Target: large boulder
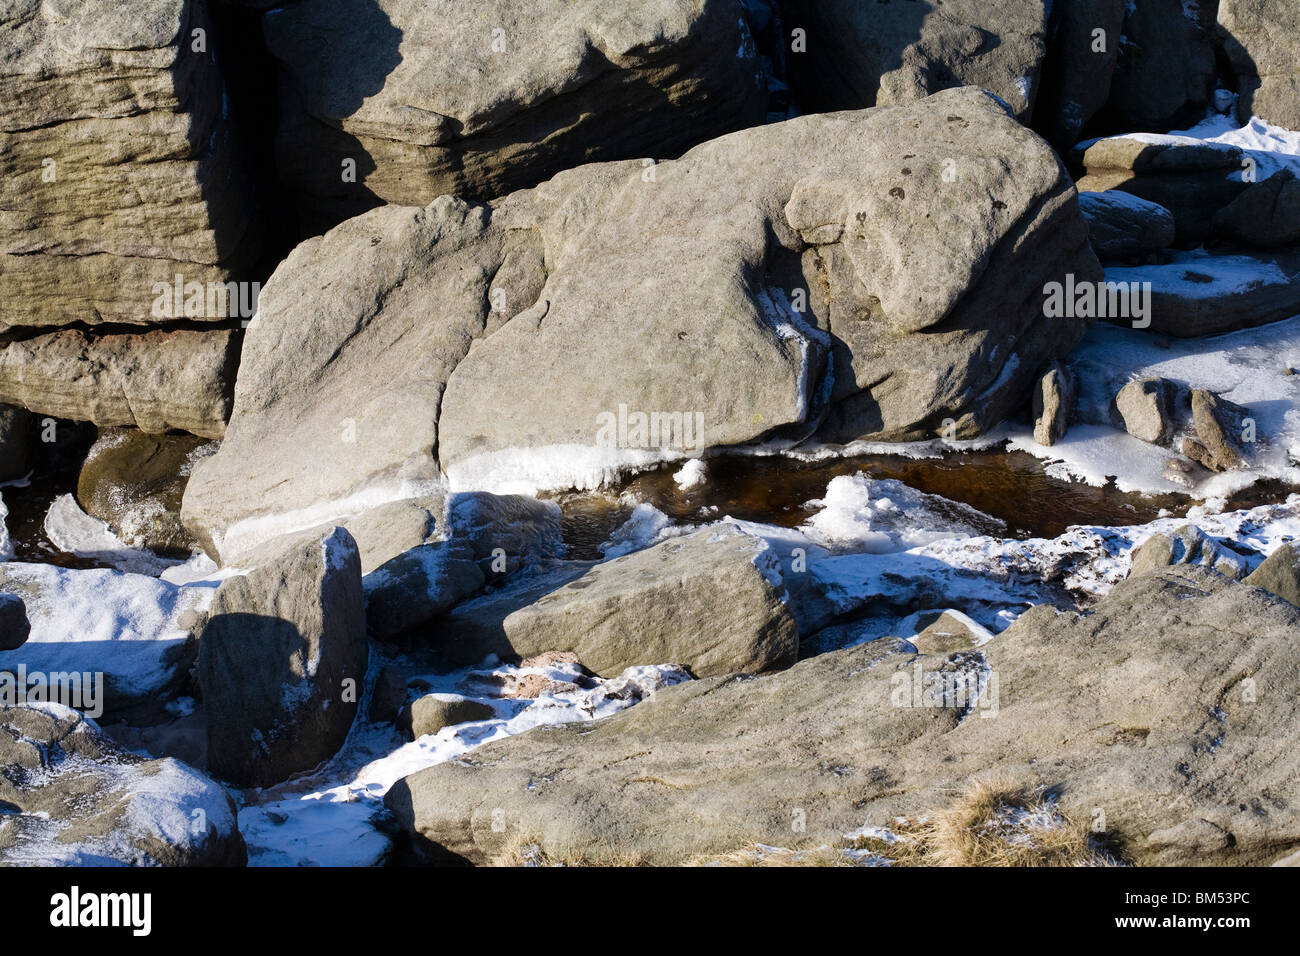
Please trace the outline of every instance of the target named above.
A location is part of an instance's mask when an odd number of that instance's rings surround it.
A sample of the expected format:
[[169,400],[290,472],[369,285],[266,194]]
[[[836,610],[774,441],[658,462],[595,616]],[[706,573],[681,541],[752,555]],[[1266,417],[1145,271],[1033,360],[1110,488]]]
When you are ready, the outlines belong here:
[[1292,544],[1282,544],[1276,549],[1249,575],[1244,579],[1244,583],[1264,589],[1286,600],[1294,605],[1300,606],[1300,551]]
[[444,193],[484,199],[532,185],[565,168],[585,162],[650,155],[673,156],[701,140],[762,121],[766,94],[756,50],[739,0],[707,0],[692,4],[655,0],[634,4],[574,4],[566,0],[507,0],[471,5],[419,0],[320,0],[281,7],[264,16],[264,36],[282,71],[277,138],[278,165],[283,182],[302,193],[309,227],[325,228],[384,201],[423,206]]
[[[949,88],[966,85],[987,88],[1009,104],[1016,115],[1026,120],[1033,110],[1044,56],[1050,3],[1040,0],[917,0],[887,4],[865,4],[851,0],[789,0],[782,5],[789,49],[786,56],[791,82],[800,99],[816,110],[852,109],[910,102]],[[804,37],[791,33],[802,29]]]
[[237,827],[235,805],[223,788],[186,765],[170,758],[151,760],[117,746],[95,724],[68,707],[47,703],[0,707],[0,809],[4,814],[0,832],[0,866],[243,866],[247,857],[244,841]]
[[[257,257],[260,239],[251,192],[240,161],[215,48],[216,38],[206,0],[123,0],[108,17],[101,6],[87,0],[17,0],[0,8],[5,54],[0,63],[0,296],[6,304],[0,327],[111,323],[154,324],[155,284],[225,283]],[[165,315],[162,319],[219,320],[231,317],[203,312],[193,315]]]
[[792,664],[798,653],[798,627],[791,612],[778,558],[766,542],[727,524],[670,539],[653,547],[598,564],[540,589],[533,579],[465,605],[430,626],[429,638],[449,660],[469,664],[492,654],[515,661],[549,651],[572,652],[591,672],[612,677],[632,665],[672,662],[689,668],[695,675],[761,671]]
[[1089,823],[1138,864],[1250,864],[1270,861],[1300,842],[1300,812],[1288,795],[1300,784],[1300,757],[1293,744],[1300,727],[1300,703],[1293,691],[1300,609],[1200,568],[1125,580],[1087,615],[1040,605],[980,648],[917,656],[903,642],[886,639],[811,658],[782,673],[757,678],[717,677],[659,690],[650,701],[592,725],[537,728],[404,778],[384,798],[417,847],[434,856],[490,863],[529,843],[554,860],[621,859],[670,864],[751,844],[846,845],[846,836],[943,808],[955,790],[978,780],[998,779],[1056,794],[1060,813]]
[[1068,177],[1046,144],[980,91],[962,88],[907,106],[810,117],[730,134],[651,168],[635,162],[583,166],[485,207],[443,196],[425,209],[388,207],[364,214],[297,248],[266,285],[258,315],[247,330],[232,419],[220,452],[197,466],[185,495],[185,524],[220,549],[233,536],[266,528],[265,516],[302,527],[362,510],[370,502],[410,496],[446,472],[454,490],[527,490],[589,484],[623,467],[786,434],[808,435],[824,416],[826,439],[913,440],[945,432],[968,438],[1021,407],[1040,368],[1078,343],[1086,321],[1044,318],[1044,285],[1071,272],[1082,282],[1101,277]]
[[1252,184],[1235,199],[1214,215],[1213,224],[1215,231],[1229,240],[1255,246],[1266,247],[1293,245],[1300,241],[1300,181],[1291,169],[1282,169],[1265,179]]
[[1239,95],[1238,114],[1244,124],[1254,115],[1287,129],[1300,129],[1300,9],[1290,0],[1219,0],[1218,25],[1225,53],[1236,75]]
[[154,434],[175,429],[214,439],[224,434],[240,353],[240,334],[233,330],[201,331],[188,330],[99,335],[71,328],[0,344],[0,400],[45,415],[92,422],[101,426],[132,426]]
[[32,415],[24,409],[6,404],[0,404],[0,483],[25,477],[29,469],[29,441],[32,428]]
[[354,540],[340,528],[304,545],[294,545],[276,561],[222,582],[216,592],[199,642],[198,673],[208,724],[208,770],[221,779],[243,786],[265,787],[283,781],[296,772],[311,770],[337,752],[347,735],[357,711],[368,658],[359,555]]
[[194,541],[180,523],[179,514],[183,492],[194,462],[216,450],[213,443],[191,435],[152,435],[133,428],[104,428],[89,451],[78,476],[76,499],[85,512],[106,522],[125,544],[173,556],[187,557],[194,551]]

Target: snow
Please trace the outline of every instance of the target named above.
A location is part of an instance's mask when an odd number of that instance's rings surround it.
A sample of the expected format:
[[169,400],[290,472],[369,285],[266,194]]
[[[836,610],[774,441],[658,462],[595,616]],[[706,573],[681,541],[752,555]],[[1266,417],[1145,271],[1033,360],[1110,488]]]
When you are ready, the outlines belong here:
[[[1283,168],[1300,174],[1300,131],[1293,131],[1270,124],[1257,117],[1252,117],[1248,123],[1239,127],[1232,117],[1215,113],[1188,130],[1173,131],[1166,134],[1144,133],[1128,133],[1118,137],[1156,145],[1218,145],[1227,150],[1235,147],[1243,151],[1243,162],[1247,159],[1253,161],[1255,179],[1262,182]],[[1244,168],[1223,170],[1226,178],[1241,178]],[[1097,141],[1093,140],[1078,144],[1083,150]]]
[[673,476],[674,481],[681,490],[687,490],[701,486],[705,482],[707,469],[703,459],[693,458],[687,460],[684,466],[677,472]]
[[12,558],[14,554],[12,543],[9,534],[6,521],[8,514],[8,509],[4,502],[2,494],[0,496],[0,561],[6,561]]
[[628,519],[612,533],[610,538],[599,546],[604,559],[610,559],[644,549],[674,534],[679,534],[688,529],[676,528],[668,516],[651,504],[643,502],[636,505]]
[[161,692],[175,677],[175,664],[170,662],[190,636],[176,622],[186,610],[206,611],[213,592],[204,588],[181,588],[153,577],[107,569],[68,569],[46,564],[12,562],[0,565],[0,588],[20,594],[26,604],[32,634],[18,650],[0,652],[0,667],[9,670],[23,663],[29,671],[103,673],[118,694],[147,695]]
[[1171,253],[1167,263],[1132,267],[1112,266],[1106,268],[1106,282],[1138,284],[1150,282],[1154,293],[1186,299],[1208,299],[1248,292],[1267,285],[1286,285],[1291,279],[1276,263],[1263,261],[1249,256],[1214,254],[1202,249]]

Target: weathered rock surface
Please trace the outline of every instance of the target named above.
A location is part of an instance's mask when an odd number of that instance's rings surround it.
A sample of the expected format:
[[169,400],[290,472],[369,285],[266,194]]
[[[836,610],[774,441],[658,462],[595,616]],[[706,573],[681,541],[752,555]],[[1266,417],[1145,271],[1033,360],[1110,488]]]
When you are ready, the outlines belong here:
[[469,664],[492,654],[514,661],[548,651],[571,651],[592,673],[613,677],[627,667],[647,663],[677,663],[699,675],[762,671],[792,664],[798,653],[798,630],[787,604],[778,562],[767,543],[730,525],[704,529],[595,566],[577,562],[539,580],[531,578],[462,606],[429,626],[429,637],[449,660]]
[[1218,26],[1228,60],[1236,74],[1239,88],[1238,114],[1243,124],[1253,116],[1258,116],[1271,123],[1291,129],[1300,128],[1300,38],[1300,8],[1287,0],[1220,0],[1218,8]]
[[1215,237],[1215,216],[1248,189],[1245,158],[1240,148],[1226,144],[1205,142],[1148,142],[1140,138],[1120,135],[1082,143],[1071,154],[1072,163],[1083,170],[1076,185],[1081,192],[1103,193],[1119,190],[1164,207],[1174,218],[1177,241],[1199,243]]
[[1209,4],[1202,6],[1182,0],[1145,0],[1127,4],[1120,32],[1107,37],[1120,51],[1106,106],[1108,122],[1117,129],[1162,132],[1172,129],[1183,129],[1202,119],[1215,85],[1215,25]]
[[98,726],[71,709],[55,704],[0,706],[0,804],[5,813],[0,829],[0,865],[45,866],[242,866],[246,861],[246,847],[237,827],[234,803],[220,786],[184,764],[170,758],[149,760],[114,745]]
[[1162,206],[1118,189],[1100,193],[1084,192],[1079,197],[1080,212],[1088,223],[1092,248],[1101,259],[1123,259],[1140,257],[1171,246],[1175,238],[1175,222],[1172,214]]
[[1048,53],[1042,69],[1041,86],[1032,124],[1060,151],[1064,152],[1079,140],[1082,129],[1107,101],[1121,46],[1126,0],[1072,0],[1072,2],[1050,4]]
[[1193,428],[1196,437],[1183,440],[1182,450],[1185,455],[1212,471],[1224,471],[1248,466],[1239,438],[1248,417],[1248,410],[1204,390],[1194,388],[1190,393]]
[[[921,103],[856,113],[814,116],[725,136],[648,170],[634,162],[584,166],[485,208],[444,197],[424,209],[389,207],[369,212],[299,246],[268,282],[246,335],[231,424],[219,453],[198,466],[184,496],[185,525],[218,549],[271,513],[300,528],[358,513],[370,501],[412,496],[446,470],[454,490],[569,487],[628,464],[682,454],[682,447],[738,445],[792,427],[805,436],[833,403],[823,434],[828,440],[930,438],[951,420],[958,436],[975,435],[1023,406],[1038,369],[1078,343],[1085,321],[1043,319],[1044,283],[1071,271],[1083,281],[1100,277],[1068,177],[1048,147],[981,91],[949,90]],[[660,434],[610,427],[621,411],[658,416]]]
[[1185,525],[1171,535],[1156,534],[1143,543],[1133,554],[1130,575],[1136,576],[1166,569],[1173,566],[1200,566],[1214,571],[1235,581],[1245,574],[1245,564],[1242,558],[1222,547],[1194,525]]
[[965,85],[986,88],[1008,103],[1019,118],[1027,119],[1033,110],[1046,47],[1049,3],[1038,0],[935,0],[866,5],[849,0],[793,0],[782,5],[786,30],[806,30],[806,51],[785,54],[794,90],[815,110],[856,109],[909,102],[949,88]]
[[0,651],[14,650],[22,646],[27,640],[30,634],[30,624],[27,617],[25,604],[19,595],[8,593],[0,593]]
[[1164,444],[1172,438],[1179,424],[1174,413],[1179,390],[1175,384],[1165,379],[1147,379],[1132,381],[1125,385],[1116,396],[1115,405],[1126,431],[1140,440],[1155,444]]
[[344,742],[357,710],[368,658],[359,555],[354,541],[341,527],[315,541],[293,547],[277,561],[223,582],[216,592],[199,642],[198,675],[208,720],[208,770],[218,777],[241,786],[266,786],[283,781],[296,772],[310,770],[333,755]]
[[33,417],[24,409],[12,405],[0,404],[0,481],[8,481],[25,477],[29,470],[29,452],[28,447]]
[[89,514],[107,522],[117,536],[132,547],[145,548],[167,555],[186,557],[194,550],[194,540],[181,526],[179,515],[183,492],[194,462],[216,450],[212,443],[191,435],[153,435],[134,429],[105,428],[91,448],[79,474],[76,494],[79,505]]
[[[233,134],[206,0],[126,0],[108,17],[99,5],[81,0],[53,3],[20,0],[0,10],[6,54],[0,64],[0,297],[5,303],[0,332],[12,327],[110,323],[153,324],[154,283],[227,281],[257,255],[260,240],[249,189]],[[200,320],[228,319],[228,314],[191,316]]]
[[453,540],[422,545],[395,557],[367,575],[364,582],[367,624],[372,634],[382,639],[391,639],[431,620],[481,589],[488,580],[475,560],[472,549],[463,541]]
[[0,344],[0,401],[24,407],[39,414],[92,422],[101,426],[133,426],[154,434],[176,429],[211,439],[224,434],[240,352],[240,337],[238,331],[154,331],[138,334],[95,335],[68,329]]
[[1244,583],[1269,591],[1294,605],[1300,606],[1300,551],[1292,544],[1282,544],[1271,554],[1249,575],[1244,579]]
[[398,728],[410,739],[417,739],[422,736],[438,733],[443,727],[461,723],[490,719],[496,714],[490,705],[452,694],[427,694],[416,699],[397,717]]
[[304,193],[304,209],[315,212],[322,229],[383,201],[423,206],[444,193],[484,199],[532,185],[579,163],[648,155],[673,156],[701,140],[762,121],[766,96],[756,51],[739,0],[704,0],[696,5],[657,0],[631,5],[576,5],[564,0],[501,0],[486,7],[407,0],[325,0],[282,7],[264,17],[264,32],[270,53],[280,61],[284,77],[279,97],[278,162],[282,181]]
[[1291,170],[1283,169],[1264,180],[1251,185],[1228,205],[1215,214],[1213,224],[1216,232],[1230,240],[1253,246],[1266,247],[1293,245],[1300,241],[1300,182]]
[[[1300,703],[1293,692],[1300,611],[1261,592],[1197,568],[1128,579],[1086,616],[1037,606],[971,657],[913,656],[889,639],[811,658],[782,673],[755,679],[719,677],[660,690],[650,702],[593,725],[538,728],[409,776],[390,790],[385,800],[418,846],[431,854],[491,863],[512,848],[533,843],[554,859],[630,858],[666,864],[759,842],[789,846],[793,815],[807,823],[801,841],[836,844],[865,824],[889,827],[896,815],[915,815],[946,804],[953,792],[973,780],[997,778],[1054,789],[1062,812],[1085,821],[1103,809],[1106,828],[1130,860],[1144,864],[1268,863],[1300,843],[1300,817],[1292,796],[1300,779],[1300,759],[1293,742],[1300,725]],[[987,677],[977,703],[930,693],[924,677],[963,661]]]
[[1049,446],[1054,444],[1066,434],[1071,421],[1077,397],[1077,385],[1072,374],[1061,362],[1055,362],[1040,378],[1034,389],[1032,408],[1035,441],[1042,445]]

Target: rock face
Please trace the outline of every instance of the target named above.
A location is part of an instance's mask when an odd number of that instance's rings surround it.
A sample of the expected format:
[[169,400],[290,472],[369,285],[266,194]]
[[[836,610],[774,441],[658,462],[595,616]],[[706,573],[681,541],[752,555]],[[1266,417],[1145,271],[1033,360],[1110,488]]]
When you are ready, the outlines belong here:
[[[1129,859],[1142,864],[1267,863],[1300,840],[1300,816],[1287,797],[1300,781],[1300,759],[1292,743],[1300,725],[1300,705],[1292,691],[1300,610],[1199,568],[1128,579],[1086,616],[1038,606],[971,656],[913,656],[889,639],[811,658],[784,672],[755,680],[721,677],[666,688],[641,705],[593,725],[539,728],[407,777],[388,792],[386,804],[425,852],[486,863],[502,857],[508,848],[535,843],[551,858],[588,861],[615,856],[665,864],[749,844],[838,843],[865,824],[889,827],[896,815],[925,813],[971,780],[997,778],[1056,790],[1063,813],[1087,821],[1101,808],[1108,833],[1122,841]],[[985,678],[975,703],[952,692],[960,665]],[[795,818],[807,831],[791,835]]]
[[367,575],[364,584],[366,603],[366,620],[371,633],[382,639],[391,639],[431,620],[482,588],[487,578],[474,559],[472,550],[465,542],[454,540],[421,545],[395,557]]
[[946,0],[863,5],[852,0],[793,0],[782,4],[786,31],[806,30],[806,51],[793,47],[785,56],[794,89],[815,111],[851,109],[911,102],[942,90],[964,85],[987,88],[1009,104],[1018,117],[1027,119],[1033,109],[1046,46],[1049,6],[1041,0]]
[[1088,223],[1092,248],[1102,260],[1138,258],[1171,246],[1175,239],[1175,222],[1172,214],[1162,206],[1118,189],[1097,193],[1085,192],[1080,194],[1079,201],[1080,211]]
[[1077,385],[1072,374],[1061,362],[1056,362],[1040,378],[1034,390],[1032,409],[1035,441],[1042,445],[1049,446],[1054,444],[1064,436],[1069,427],[1077,396]]
[[293,547],[276,562],[258,568],[244,576],[226,579],[217,590],[199,643],[198,674],[208,721],[208,770],[220,778],[240,786],[266,786],[283,781],[296,772],[309,770],[336,753],[346,737],[357,709],[368,657],[363,608],[359,554],[352,538],[341,527],[315,541]]
[[1119,50],[1117,69],[1113,77],[1106,109],[1110,124],[1124,130],[1164,132],[1170,129],[1183,129],[1202,119],[1215,85],[1215,26],[1209,4],[1186,3],[1182,0],[1143,0],[1127,4],[1120,33],[1108,37]]
[[670,539],[651,548],[605,562],[540,589],[532,579],[517,586],[526,598],[509,590],[470,603],[430,626],[430,637],[451,660],[473,664],[493,652],[504,659],[522,659],[547,651],[571,651],[591,672],[610,677],[635,664],[676,662],[698,675],[761,671],[792,664],[798,653],[798,628],[788,608],[778,560],[766,543],[729,525]]
[[[950,419],[959,435],[976,434],[1021,406],[1040,367],[1078,342],[1085,322],[1043,318],[1043,284],[1067,272],[1099,279],[1068,177],[1046,145],[978,90],[952,90],[911,106],[806,118],[728,135],[647,170],[636,162],[583,166],[486,208],[443,197],[424,210],[392,206],[367,213],[299,246],[268,282],[246,336],[231,425],[218,455],[198,465],[184,497],[186,526],[220,550],[259,516],[277,512],[303,527],[363,510],[368,500],[409,496],[447,471],[454,489],[511,490],[501,474],[533,488],[585,484],[614,467],[754,440],[793,425],[805,436],[833,403],[824,433],[830,440],[932,438]],[[436,322],[426,312],[429,301],[440,303]]]
[[32,416],[24,409],[11,405],[0,404],[0,482],[23,478],[29,471],[29,456],[28,445],[32,424]]
[[0,651],[14,650],[22,646],[27,640],[30,634],[30,624],[27,617],[25,604],[19,595],[7,593],[0,593]]
[[1121,46],[1126,0],[1073,0],[1068,3],[1051,3],[1048,55],[1043,66],[1041,90],[1034,112],[1033,125],[1062,153],[1076,143],[1084,126],[1107,101]]
[[1220,143],[1198,142],[1149,142],[1130,136],[1114,136],[1081,144],[1071,155],[1072,164],[1083,169],[1077,183],[1079,191],[1102,193],[1118,189],[1163,207],[1174,217],[1177,241],[1200,244],[1216,235],[1215,216],[1245,192],[1251,184],[1247,182],[1245,157],[1240,148]]
[[99,438],[89,451],[78,478],[77,500],[86,512],[108,523],[118,537],[133,547],[147,548],[166,555],[186,557],[194,550],[194,541],[181,525],[179,515],[183,491],[194,462],[216,450],[210,442],[190,435],[151,435],[136,429],[101,429]]
[[420,0],[325,0],[279,8],[263,18],[267,46],[284,71],[279,100],[278,165],[284,183],[303,192],[324,228],[384,201],[423,206],[444,193],[484,199],[532,185],[581,162],[651,155],[672,156],[704,139],[762,121],[766,95],[756,50],[739,0],[704,0],[696,5],[657,0],[631,5],[575,5],[564,0],[504,0],[486,8]]
[[1263,181],[1252,184],[1228,205],[1214,215],[1213,225],[1216,232],[1230,240],[1254,246],[1265,247],[1292,245],[1300,241],[1300,182],[1291,170],[1284,168]]
[[221,787],[175,759],[148,760],[114,745],[96,725],[69,708],[54,704],[0,706],[0,804],[5,810],[4,825],[0,829],[0,865],[27,865],[242,866],[246,861],[246,846],[237,828],[234,803]]
[[1136,576],[1176,566],[1201,566],[1234,580],[1241,578],[1246,570],[1243,559],[1220,546],[1193,525],[1185,525],[1170,535],[1156,534],[1143,543],[1133,554],[1130,574]]
[[[154,283],[224,283],[256,256],[259,239],[248,185],[237,156],[206,0],[126,0],[107,18],[96,4],[78,0],[54,4],[20,0],[0,10],[6,54],[0,66],[0,252],[0,297],[6,304],[0,327],[108,323],[153,324]],[[199,320],[229,319],[229,315],[201,314]]]
[[1289,129],[1300,128],[1300,30],[1300,10],[1288,0],[1219,0],[1218,25],[1227,57],[1237,76],[1239,88],[1238,114],[1244,124],[1255,115]]
[[221,438],[230,412],[232,391],[240,353],[240,337],[238,331],[151,331],[147,333],[98,335],[68,329],[0,344],[0,400],[45,415],[92,422],[101,426],[133,426],[154,434],[175,429],[210,438]]
[[1300,553],[1294,545],[1283,544],[1267,557],[1263,563],[1244,579],[1244,583],[1266,590],[1284,599],[1294,605],[1300,606]]

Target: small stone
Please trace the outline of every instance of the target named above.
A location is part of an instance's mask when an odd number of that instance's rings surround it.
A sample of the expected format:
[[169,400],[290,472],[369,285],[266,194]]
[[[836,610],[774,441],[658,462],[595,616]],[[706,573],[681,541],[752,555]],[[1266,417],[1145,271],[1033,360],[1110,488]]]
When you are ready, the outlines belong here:
[[451,694],[428,694],[419,698],[399,714],[397,721],[400,730],[413,740],[426,735],[436,734],[444,727],[463,723],[490,719],[495,716],[495,711],[490,705]]

